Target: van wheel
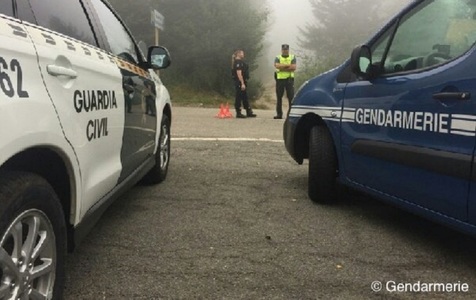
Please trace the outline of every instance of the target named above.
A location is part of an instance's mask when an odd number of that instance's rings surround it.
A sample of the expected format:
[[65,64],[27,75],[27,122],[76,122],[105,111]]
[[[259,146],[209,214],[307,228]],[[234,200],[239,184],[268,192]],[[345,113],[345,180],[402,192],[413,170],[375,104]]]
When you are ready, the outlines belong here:
[[147,173],[143,180],[146,183],[157,184],[165,180],[167,175],[170,158],[170,143],[171,139],[170,134],[170,121],[167,115],[163,115],[160,128],[161,129],[159,138],[158,142],[158,146],[156,154],[156,163],[154,167]]
[[322,126],[316,126],[311,129],[309,143],[309,165],[308,188],[308,194],[311,200],[318,203],[329,203],[334,201],[336,197],[337,160],[332,138],[328,129]]
[[64,214],[58,198],[50,185],[41,177],[28,173],[13,172],[0,175],[0,299],[61,299],[64,285],[64,262],[67,244],[66,239],[66,228]]

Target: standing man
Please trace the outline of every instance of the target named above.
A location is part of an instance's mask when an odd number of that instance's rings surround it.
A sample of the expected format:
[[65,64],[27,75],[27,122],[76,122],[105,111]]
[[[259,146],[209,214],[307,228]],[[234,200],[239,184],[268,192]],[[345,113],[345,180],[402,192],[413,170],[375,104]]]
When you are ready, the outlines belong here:
[[277,114],[273,119],[282,119],[283,115],[282,106],[282,99],[285,91],[290,106],[292,100],[294,96],[294,73],[296,69],[296,60],[295,56],[289,54],[289,44],[283,44],[281,48],[281,54],[275,58],[274,66],[276,70],[275,76],[276,82],[276,91],[277,101],[276,110]]
[[[254,114],[248,100],[247,87],[247,82],[249,78],[249,68],[244,59],[245,55],[243,49],[239,49],[234,52],[232,59],[232,75],[234,80],[235,86],[235,100],[236,118],[256,117],[256,114]],[[246,115],[241,113],[241,104],[243,104],[243,107],[246,111]]]

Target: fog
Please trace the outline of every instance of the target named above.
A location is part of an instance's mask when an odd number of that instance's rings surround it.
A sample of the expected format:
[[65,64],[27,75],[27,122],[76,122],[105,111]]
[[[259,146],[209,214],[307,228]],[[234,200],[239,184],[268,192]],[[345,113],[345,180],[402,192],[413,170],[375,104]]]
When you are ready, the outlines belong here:
[[281,53],[281,44],[290,44],[290,50],[293,54],[298,50],[297,39],[299,32],[299,27],[304,27],[307,23],[314,22],[314,17],[311,10],[311,6],[308,0],[293,0],[292,2],[289,0],[267,0],[270,11],[270,26],[265,38],[265,48],[262,55],[257,73],[264,79],[268,76],[268,80],[273,71],[274,58]]
[[280,45],[285,43],[290,45],[291,50],[295,50],[298,48],[297,41],[297,37],[299,34],[299,27],[304,27],[308,23],[314,23],[314,17],[311,10],[311,5],[309,4],[309,0],[293,0],[292,2],[288,0],[268,0],[272,14],[271,17],[271,26],[266,38],[266,42],[270,45],[269,56],[273,57],[280,53]]
[[[284,43],[290,44],[291,49],[298,49],[297,41],[297,37],[299,34],[299,27],[304,28],[306,24],[315,24],[318,22],[312,12],[312,8],[308,0],[267,0],[270,10],[271,10],[270,27],[265,40],[270,44],[270,51],[274,56],[274,52],[280,53],[280,45]],[[412,0],[396,0],[388,1],[388,0],[380,4],[381,8],[385,10],[385,15],[393,15],[409,3]]]
[[[309,0],[267,0],[268,6],[270,10],[269,29],[266,35],[265,43],[265,47],[260,60],[258,73],[260,77],[271,72],[274,59],[280,52],[280,46],[285,43],[290,45],[291,52],[297,55],[299,60],[299,54],[305,53],[304,49],[300,48],[297,39],[300,33],[299,28],[305,28],[306,25],[319,23],[318,22],[312,12],[312,8]],[[388,0],[379,4],[381,8],[382,15],[388,16],[392,16],[413,0],[396,0],[388,1]],[[368,1],[374,3],[378,3],[378,1]],[[387,21],[385,17],[382,24]]]

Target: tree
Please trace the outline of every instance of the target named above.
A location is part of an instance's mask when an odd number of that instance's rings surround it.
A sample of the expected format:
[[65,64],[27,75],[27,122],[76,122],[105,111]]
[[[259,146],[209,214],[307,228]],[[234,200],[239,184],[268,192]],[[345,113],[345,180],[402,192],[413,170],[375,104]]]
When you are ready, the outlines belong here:
[[170,86],[179,85],[206,91],[214,91],[224,95],[232,91],[231,75],[231,55],[236,48],[243,48],[246,53],[246,59],[252,71],[256,68],[256,60],[262,50],[268,12],[265,7],[255,0],[134,0],[134,10],[130,9],[130,2],[126,0],[109,0],[114,8],[119,12],[137,39],[145,41],[149,45],[154,44],[154,30],[150,22],[150,11],[155,8],[165,17],[164,30],[160,32],[160,44],[168,48],[172,57],[172,66],[164,72],[162,76]]
[[169,72],[176,83],[186,83],[196,88],[211,90],[224,93],[231,88],[231,77],[230,73],[232,52],[237,48],[243,48],[246,53],[246,58],[252,70],[256,68],[255,61],[261,50],[265,31],[264,23],[266,19],[267,12],[262,10],[253,10],[249,0],[160,0],[159,4],[160,10],[166,19],[165,31],[161,35],[161,43],[167,46],[173,55],[174,65]]
[[153,26],[150,21],[151,17],[151,10],[153,6],[153,0],[135,0],[133,5],[135,9],[131,9],[131,2],[124,0],[109,0],[109,2],[114,9],[118,12],[122,19],[126,24],[131,31],[137,41],[142,41],[151,46],[154,42],[154,30]]
[[411,0],[386,1],[376,0],[309,0],[312,6],[313,13],[315,17],[315,23],[309,24],[300,30],[302,37],[298,40],[301,47],[311,52],[309,59],[313,60],[312,65],[319,65],[320,71],[333,67],[341,63],[346,59],[350,57],[350,53],[355,46],[366,42],[369,38],[379,27],[383,25],[388,18]]

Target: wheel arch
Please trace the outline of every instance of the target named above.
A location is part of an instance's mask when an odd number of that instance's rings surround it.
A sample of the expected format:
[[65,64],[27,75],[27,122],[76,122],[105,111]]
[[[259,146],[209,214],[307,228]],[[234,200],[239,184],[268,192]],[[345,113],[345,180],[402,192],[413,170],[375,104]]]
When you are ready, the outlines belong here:
[[31,173],[39,176],[45,179],[51,186],[54,190],[60,201],[62,206],[68,230],[68,250],[71,251],[74,244],[72,231],[74,230],[73,226],[76,207],[75,203],[75,189],[76,191],[74,176],[71,165],[66,157],[58,151],[54,149],[46,147],[33,147],[18,153],[8,159],[0,168],[4,172],[18,171]]
[[166,115],[169,119],[170,124],[172,121],[172,109],[170,104],[168,103],[164,106],[163,110],[163,114]]
[[309,138],[311,129],[315,126],[323,126],[329,129],[326,123],[322,118],[322,117],[316,114],[312,113],[307,114],[302,116],[297,124],[295,137],[294,148],[295,156],[301,160],[309,158]]

